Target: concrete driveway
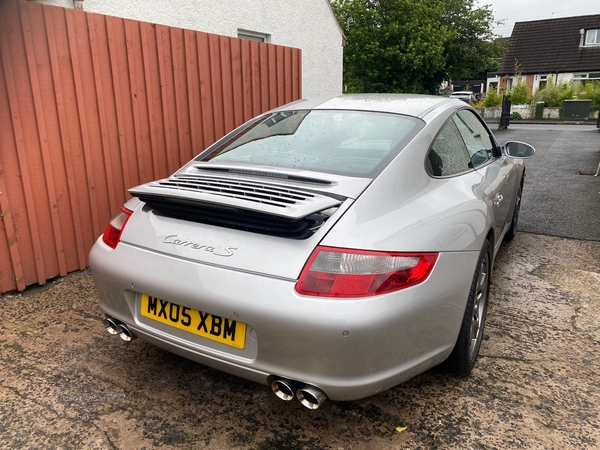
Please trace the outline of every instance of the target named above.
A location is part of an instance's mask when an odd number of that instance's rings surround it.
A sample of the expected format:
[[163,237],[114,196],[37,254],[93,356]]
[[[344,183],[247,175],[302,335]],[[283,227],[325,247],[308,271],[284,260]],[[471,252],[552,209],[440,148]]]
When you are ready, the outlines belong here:
[[[512,243],[503,246],[496,260],[486,334],[480,357],[471,378],[454,378],[437,368],[376,396],[353,402],[327,402],[319,410],[309,411],[295,401],[286,403],[276,398],[269,388],[218,372],[168,353],[139,340],[127,344],[104,331],[91,279],[87,272],[79,272],[18,294],[0,296],[0,448],[97,449],[203,448],[276,449],[598,449],[600,445],[600,243],[593,235],[586,240],[557,237],[576,233],[532,217],[536,210],[554,209],[552,197],[539,206],[535,194],[547,168],[537,171],[533,159],[523,206],[523,226],[549,226],[555,236],[520,232]],[[544,133],[522,137],[538,147],[540,160],[555,139],[570,140],[562,134]],[[522,132],[516,129],[501,133],[500,139],[512,140]],[[581,133],[575,128],[564,133]]]

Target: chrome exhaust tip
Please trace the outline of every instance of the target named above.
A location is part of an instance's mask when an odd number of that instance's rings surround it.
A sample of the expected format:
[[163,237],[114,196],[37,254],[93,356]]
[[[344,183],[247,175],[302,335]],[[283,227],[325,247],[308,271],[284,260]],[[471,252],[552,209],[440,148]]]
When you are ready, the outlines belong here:
[[117,331],[118,331],[119,336],[123,341],[128,342],[132,341],[135,337],[135,336],[129,329],[126,324],[119,324]]
[[313,410],[318,408],[326,401],[327,397],[324,392],[317,388],[312,386],[305,386],[297,390],[296,395],[301,404],[306,407]]
[[279,398],[285,401],[290,401],[295,397],[296,389],[296,384],[294,381],[282,378],[275,379],[271,384],[271,387],[275,395]]
[[119,326],[118,322],[113,318],[108,316],[103,319],[103,324],[106,329],[107,332],[112,335],[116,335],[120,333],[118,330]]

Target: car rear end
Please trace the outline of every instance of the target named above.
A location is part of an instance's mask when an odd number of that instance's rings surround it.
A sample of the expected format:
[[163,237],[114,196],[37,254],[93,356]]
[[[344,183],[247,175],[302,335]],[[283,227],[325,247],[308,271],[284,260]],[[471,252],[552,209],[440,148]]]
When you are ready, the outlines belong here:
[[[285,119],[293,130],[309,119],[275,114],[261,121],[278,127],[272,134],[290,147],[284,166],[266,164],[271,151],[251,130],[261,126],[250,124],[237,133],[240,150],[227,137],[170,177],[129,190],[134,197],[117,213],[90,253],[90,264],[99,296],[99,305],[110,320],[106,327],[124,338],[138,337],[167,350],[216,369],[271,386],[282,399],[299,389],[307,407],[318,407],[322,399],[349,400],[361,398],[383,391],[443,361],[452,349],[469,283],[463,267],[473,265],[472,252],[403,252],[399,249],[378,249],[374,235],[372,248],[353,248],[351,233],[324,245],[324,240],[390,163],[423,127],[411,117],[402,137],[367,136],[360,142],[337,142],[335,148],[343,153],[320,160],[297,150],[299,142],[286,142]],[[248,155],[261,154],[262,162],[250,164],[243,145],[263,145]],[[361,153],[365,146],[381,156],[368,161]],[[331,115],[332,125],[345,119],[343,111]]]

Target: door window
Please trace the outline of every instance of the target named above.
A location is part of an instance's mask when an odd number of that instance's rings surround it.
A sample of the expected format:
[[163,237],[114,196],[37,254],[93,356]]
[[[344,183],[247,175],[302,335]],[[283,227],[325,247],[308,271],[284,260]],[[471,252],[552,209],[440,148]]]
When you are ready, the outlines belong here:
[[481,122],[473,112],[469,110],[460,110],[453,118],[454,121],[464,141],[470,160],[476,153],[478,156],[477,161],[482,161],[481,154],[488,156],[482,160],[485,162],[494,157],[494,153],[495,145],[487,128]]
[[470,170],[468,165],[470,159],[464,142],[456,125],[453,120],[449,120],[444,126],[436,138],[429,152],[426,160],[427,170],[432,176],[449,176]]

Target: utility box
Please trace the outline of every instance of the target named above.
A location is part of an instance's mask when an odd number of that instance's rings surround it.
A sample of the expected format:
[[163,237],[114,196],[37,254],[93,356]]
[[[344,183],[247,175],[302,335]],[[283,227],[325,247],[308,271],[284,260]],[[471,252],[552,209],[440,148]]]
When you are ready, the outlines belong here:
[[535,119],[543,119],[543,114],[545,102],[538,102],[536,103],[535,112]]
[[591,99],[586,99],[584,100],[565,100],[563,110],[563,120],[589,120],[590,116],[591,106]]

